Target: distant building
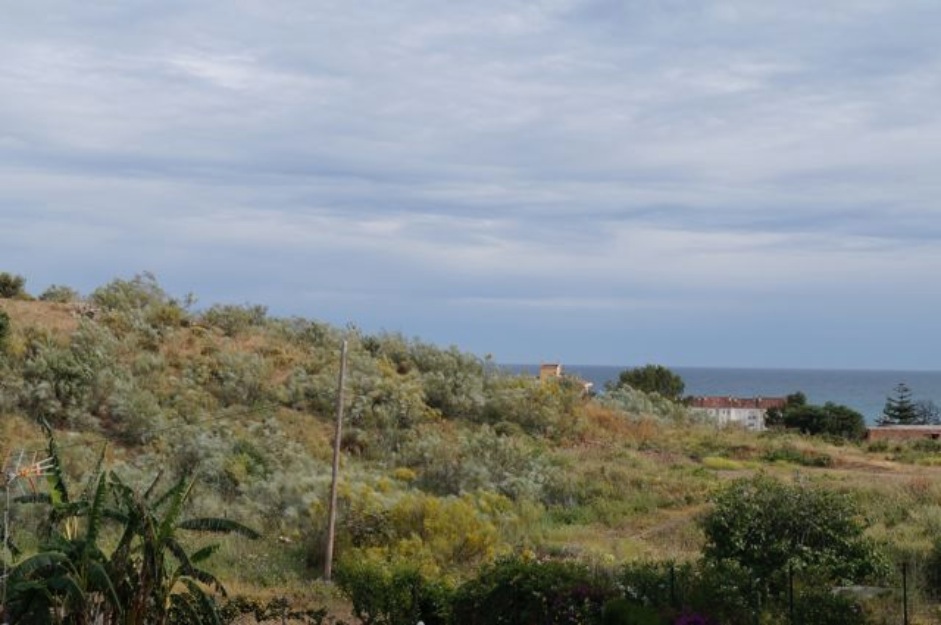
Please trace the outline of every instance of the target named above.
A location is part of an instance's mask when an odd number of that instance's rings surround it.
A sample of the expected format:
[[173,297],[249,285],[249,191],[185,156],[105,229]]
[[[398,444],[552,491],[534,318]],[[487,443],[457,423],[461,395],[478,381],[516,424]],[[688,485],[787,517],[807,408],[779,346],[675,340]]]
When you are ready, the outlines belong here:
[[563,369],[561,363],[549,363],[545,364],[541,364],[539,371],[539,379],[544,381],[549,379],[560,378],[563,376]]
[[718,425],[739,425],[749,430],[760,431],[765,430],[765,417],[768,410],[772,408],[783,408],[786,404],[786,398],[780,397],[770,397],[740,398],[728,396],[703,396],[692,398],[689,402],[689,407],[701,410],[713,417]]
[[593,383],[584,380],[577,376],[566,374],[563,371],[563,366],[559,363],[546,363],[540,365],[538,379],[543,382],[554,379],[565,379],[577,383],[582,387],[583,393],[590,394],[593,388]]
[[896,440],[929,439],[937,440],[941,439],[941,426],[935,425],[888,425],[868,428],[867,435],[867,439],[871,441],[880,440]]

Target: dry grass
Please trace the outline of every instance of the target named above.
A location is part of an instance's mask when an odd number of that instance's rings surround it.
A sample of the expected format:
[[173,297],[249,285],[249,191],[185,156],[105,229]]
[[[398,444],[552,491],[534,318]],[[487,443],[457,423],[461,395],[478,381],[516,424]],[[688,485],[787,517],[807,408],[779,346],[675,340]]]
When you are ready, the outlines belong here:
[[75,306],[70,304],[35,301],[26,301],[10,299],[0,299],[0,309],[7,313],[10,317],[14,327],[40,327],[60,337],[68,336],[78,328],[80,317]]

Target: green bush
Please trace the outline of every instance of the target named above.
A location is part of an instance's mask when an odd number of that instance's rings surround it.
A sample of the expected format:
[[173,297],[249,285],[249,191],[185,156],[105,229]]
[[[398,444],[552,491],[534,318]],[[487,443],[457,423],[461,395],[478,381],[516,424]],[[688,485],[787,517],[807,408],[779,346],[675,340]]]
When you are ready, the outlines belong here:
[[11,321],[9,315],[4,311],[0,309],[0,352],[5,348],[11,332]]
[[808,450],[802,450],[790,445],[784,445],[770,450],[763,455],[764,460],[771,462],[786,462],[803,466],[814,467],[829,467],[833,465],[833,460],[829,455]]
[[108,284],[93,291],[89,298],[92,304],[100,308],[102,314],[98,318],[120,336],[130,335],[136,338],[139,346],[147,350],[156,351],[167,332],[189,323],[186,307],[190,305],[192,297],[187,295],[182,304],[168,295],[158,283],[154,275],[146,272],[135,276],[130,280],[117,279]]
[[353,562],[341,562],[336,571],[336,581],[342,591],[352,601],[354,615],[365,625],[413,625],[420,620],[428,625],[443,625],[449,622],[450,589],[443,584],[426,580],[415,567],[407,565],[384,565],[363,561]]
[[80,299],[79,293],[70,287],[58,285],[51,285],[38,297],[41,301],[61,303],[69,303],[77,301]]
[[622,386],[609,389],[599,398],[599,403],[614,410],[631,415],[651,416],[667,422],[684,422],[690,420],[691,415],[684,405],[657,394],[649,394],[628,386]]
[[816,574],[821,581],[859,582],[884,572],[884,561],[874,544],[864,536],[866,526],[860,517],[857,505],[843,494],[803,483],[788,484],[764,475],[733,481],[718,495],[713,510],[700,520],[706,539],[704,554],[710,562],[734,564],[749,572],[754,579],[761,581],[763,593],[773,595],[783,592],[788,566]]
[[612,597],[614,592],[607,580],[593,573],[585,566],[571,562],[524,560],[516,557],[499,561],[481,570],[476,578],[468,581],[458,588],[453,606],[453,622],[457,625],[517,625],[523,623],[538,623],[546,625],[580,625],[600,622],[604,604]]
[[403,445],[398,456],[400,464],[416,471],[418,477],[415,484],[424,490],[441,495],[454,495],[481,490],[492,490],[515,500],[523,499],[536,500],[542,499],[547,462],[528,438],[501,436],[489,427],[460,430],[452,434],[434,426],[418,427]]
[[259,327],[265,325],[267,318],[267,308],[260,305],[249,305],[214,305],[202,314],[202,322],[210,326],[217,327],[227,336],[233,337],[244,332],[253,327]]
[[24,289],[26,281],[22,276],[11,274],[7,272],[0,272],[0,298],[10,299],[15,298],[23,298],[26,294]]
[[582,388],[563,380],[549,380],[543,381],[522,377],[508,378],[491,382],[480,419],[490,424],[501,424],[505,428],[514,425],[530,435],[560,440],[575,433],[577,426],[577,409],[582,403]]
[[669,369],[661,365],[649,364],[642,367],[621,371],[616,384],[608,383],[606,390],[628,387],[651,395],[655,394],[673,401],[679,401],[685,388],[685,384],[681,377]]
[[250,406],[272,399],[268,377],[270,373],[270,363],[257,353],[237,352],[219,352],[210,364],[209,378],[206,382],[206,387],[217,399],[222,407],[235,405]]
[[665,621],[657,611],[652,608],[636,604],[624,599],[615,599],[606,603],[603,608],[601,621],[602,625],[663,625]]
[[794,609],[794,622],[799,623],[804,623],[816,625],[864,625],[869,621],[861,605],[848,597],[831,593],[828,588],[819,588],[802,592],[795,598]]
[[163,411],[157,398],[152,392],[138,387],[133,381],[119,378],[107,400],[105,411],[107,422],[103,424],[114,433],[116,438],[124,443],[136,445],[148,442],[153,432],[164,426]]

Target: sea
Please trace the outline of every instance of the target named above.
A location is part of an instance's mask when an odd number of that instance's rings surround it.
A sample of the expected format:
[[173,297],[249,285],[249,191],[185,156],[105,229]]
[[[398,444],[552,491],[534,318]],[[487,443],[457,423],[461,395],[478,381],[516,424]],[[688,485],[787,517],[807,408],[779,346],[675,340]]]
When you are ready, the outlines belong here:
[[[904,382],[911,390],[913,401],[931,401],[941,406],[941,371],[836,370],[822,369],[775,369],[680,367],[669,367],[685,381],[685,396],[781,397],[799,391],[804,393],[810,403],[819,404],[830,402],[847,406],[861,413],[870,425],[874,424],[882,413],[887,397],[892,396],[897,385]],[[603,392],[606,382],[617,380],[619,373],[628,367],[585,365],[563,365],[564,373],[576,375],[592,383],[596,391]],[[538,374],[539,365],[509,365],[507,369],[521,373]]]

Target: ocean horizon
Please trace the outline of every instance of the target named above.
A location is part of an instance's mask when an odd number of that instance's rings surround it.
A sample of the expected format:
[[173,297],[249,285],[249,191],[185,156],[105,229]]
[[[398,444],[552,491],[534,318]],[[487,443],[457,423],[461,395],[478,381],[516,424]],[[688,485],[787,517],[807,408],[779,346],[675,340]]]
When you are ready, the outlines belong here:
[[[911,390],[914,401],[931,401],[941,406],[941,371],[801,369],[722,368],[697,367],[668,367],[683,378],[686,387],[683,395],[699,396],[782,397],[799,391],[804,393],[810,403],[819,404],[830,402],[847,406],[861,413],[869,425],[874,425],[882,413],[887,397],[892,396],[898,383],[905,383]],[[592,383],[597,392],[603,392],[606,382],[617,380],[619,373],[632,366],[571,365],[562,365],[566,373],[578,376]],[[539,364],[515,364],[500,366],[512,372],[538,374]]]

